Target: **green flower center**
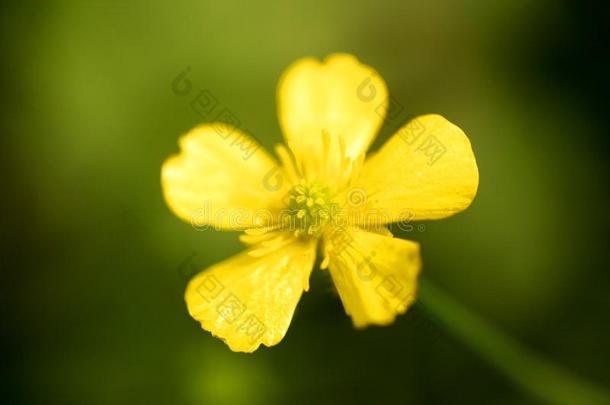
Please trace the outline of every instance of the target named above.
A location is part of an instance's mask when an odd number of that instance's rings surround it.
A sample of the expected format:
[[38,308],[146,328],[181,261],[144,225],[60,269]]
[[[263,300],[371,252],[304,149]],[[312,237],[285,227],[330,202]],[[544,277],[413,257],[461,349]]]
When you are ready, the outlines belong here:
[[292,188],[289,194],[288,209],[290,216],[290,224],[296,236],[306,235],[309,236],[319,236],[324,228],[330,220],[334,207],[334,203],[329,189],[317,183],[308,183],[302,180],[300,183]]

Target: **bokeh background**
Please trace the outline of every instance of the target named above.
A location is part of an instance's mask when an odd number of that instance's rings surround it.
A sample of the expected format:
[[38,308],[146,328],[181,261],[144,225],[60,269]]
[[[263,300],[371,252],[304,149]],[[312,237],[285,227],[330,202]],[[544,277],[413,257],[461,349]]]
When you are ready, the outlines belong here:
[[[423,243],[424,275],[458,300],[540,353],[600,386],[610,386],[610,313],[608,154],[608,13],[590,1],[515,0],[511,1],[302,1],[42,1],[3,2],[0,29],[2,37],[2,239],[2,404],[194,404],[459,403],[524,404],[536,402],[450,334],[434,316],[418,304],[391,327],[355,331],[346,317],[326,273],[314,270],[311,291],[304,295],[284,342],[273,348],[263,348],[252,355],[234,353],[189,318],[182,297],[189,275],[241,250],[236,233],[198,232],[171,214],[162,200],[159,177],[162,160],[177,150],[177,137],[198,123],[215,117],[199,117],[189,105],[196,92],[207,89],[269,148],[281,141],[275,106],[275,87],[282,70],[297,58],[349,51],[381,73],[405,115],[439,112],[465,130],[473,144],[482,176],[478,196],[467,212],[398,235]],[[194,91],[180,97],[172,91],[172,80],[187,68]],[[375,148],[388,138],[399,121],[384,126]]]

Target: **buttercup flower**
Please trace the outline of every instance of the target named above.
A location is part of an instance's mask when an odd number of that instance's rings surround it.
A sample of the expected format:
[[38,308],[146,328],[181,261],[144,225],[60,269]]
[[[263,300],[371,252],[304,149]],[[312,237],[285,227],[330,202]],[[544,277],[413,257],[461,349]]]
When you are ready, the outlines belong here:
[[386,226],[390,224],[448,217],[467,208],[475,196],[478,185],[478,171],[469,140],[462,130],[439,115],[418,116],[402,127],[377,151],[365,159],[365,154],[392,105],[384,82],[379,74],[350,55],[336,53],[322,62],[309,58],[296,61],[281,77],[277,91],[279,118],[287,146],[276,146],[278,161],[264,151],[253,138],[238,129],[222,123],[202,124],[180,138],[180,153],[169,158],[163,164],[161,176],[164,197],[171,210],[180,218],[201,227],[244,231],[240,238],[248,249],[199,273],[188,283],[185,298],[189,313],[206,330],[225,341],[233,351],[252,352],[262,345],[276,345],[285,335],[302,292],[307,290],[317,251],[321,253],[320,269],[328,269],[346,312],[358,329],[370,325],[389,325],[414,302],[421,263],[417,242],[394,238]]

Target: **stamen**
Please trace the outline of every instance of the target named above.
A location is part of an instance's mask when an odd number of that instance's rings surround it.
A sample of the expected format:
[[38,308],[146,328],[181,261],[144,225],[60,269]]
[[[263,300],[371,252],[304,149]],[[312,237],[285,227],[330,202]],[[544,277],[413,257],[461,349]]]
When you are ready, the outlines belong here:
[[290,192],[287,209],[290,215],[287,219],[290,223],[288,224],[294,232],[294,236],[319,236],[324,227],[329,223],[331,211],[333,213],[333,199],[328,188],[314,182],[307,182],[302,179]]

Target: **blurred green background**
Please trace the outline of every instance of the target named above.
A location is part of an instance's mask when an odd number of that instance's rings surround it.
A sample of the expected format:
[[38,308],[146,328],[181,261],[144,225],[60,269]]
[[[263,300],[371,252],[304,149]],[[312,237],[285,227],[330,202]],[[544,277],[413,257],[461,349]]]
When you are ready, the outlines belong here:
[[[390,327],[355,331],[325,273],[313,271],[311,291],[302,298],[286,338],[276,348],[262,348],[253,355],[233,353],[188,316],[182,294],[190,274],[241,250],[236,233],[199,232],[170,213],[162,199],[159,176],[162,161],[177,150],[177,137],[203,120],[189,106],[195,92],[207,89],[269,148],[281,141],[275,106],[275,85],[284,68],[299,57],[348,51],[379,71],[406,115],[439,112],[465,130],[473,145],[481,173],[479,193],[469,211],[398,235],[422,242],[424,274],[460,301],[533,348],[600,386],[610,386],[610,321],[608,149],[608,27],[606,10],[593,3],[543,0],[487,1],[267,2],[201,1],[23,1],[2,3],[2,141],[3,205],[2,220],[3,404],[197,404],[464,403],[519,404],[535,402],[457,340],[419,304]],[[172,92],[172,80],[188,67],[194,93],[181,97]],[[392,121],[383,130],[374,147],[386,140],[400,122]]]

